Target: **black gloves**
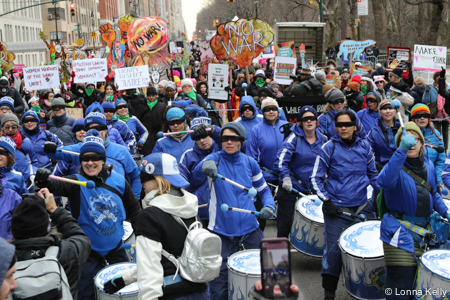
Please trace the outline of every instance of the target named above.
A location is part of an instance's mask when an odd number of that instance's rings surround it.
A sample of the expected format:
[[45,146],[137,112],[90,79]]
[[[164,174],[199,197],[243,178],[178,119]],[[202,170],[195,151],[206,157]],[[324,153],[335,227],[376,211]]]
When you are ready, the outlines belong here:
[[446,76],[446,71],[442,66],[442,70],[440,72],[440,78],[445,78]]
[[224,86],[224,90],[228,92],[232,92],[232,88],[231,90],[230,86],[226,86],[225,88]]
[[114,277],[114,278],[108,281],[104,284],[104,291],[109,294],[113,294],[125,287],[125,283],[122,277]]
[[[195,135],[209,135],[213,133],[214,131],[214,127],[210,125],[202,124],[201,124],[197,126],[193,129]],[[208,128],[212,128],[211,129],[210,131],[205,130]]]
[[325,215],[326,214],[333,216],[337,216],[342,214],[342,210],[335,205],[332,201],[333,200],[329,199],[323,202],[322,211]]
[[136,149],[139,150],[141,150],[143,147],[143,143],[139,142],[136,144]]
[[47,182],[48,179],[51,174],[51,171],[45,168],[39,168],[36,173],[34,181],[38,184]]
[[48,141],[44,143],[44,152],[47,153],[55,154],[57,150],[58,147],[57,146],[55,143]]

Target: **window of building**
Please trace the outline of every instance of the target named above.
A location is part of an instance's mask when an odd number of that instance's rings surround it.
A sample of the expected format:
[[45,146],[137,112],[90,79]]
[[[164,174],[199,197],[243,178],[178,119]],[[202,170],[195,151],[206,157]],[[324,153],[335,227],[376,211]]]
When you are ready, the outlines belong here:
[[[64,43],[67,42],[67,33],[62,31],[58,31],[58,39],[60,43]],[[51,42],[57,41],[57,37],[56,32],[50,32],[50,38]]]
[[51,13],[53,21],[56,18],[58,20],[66,20],[65,11],[65,9],[63,8],[58,7],[57,9],[56,7],[56,17],[55,15],[55,8],[48,8],[48,12],[49,16]]

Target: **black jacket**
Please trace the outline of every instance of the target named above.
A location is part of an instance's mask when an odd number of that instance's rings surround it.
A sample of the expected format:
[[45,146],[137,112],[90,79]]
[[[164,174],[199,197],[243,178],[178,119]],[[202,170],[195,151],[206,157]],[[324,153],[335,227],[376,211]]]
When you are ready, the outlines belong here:
[[84,105],[87,107],[89,107],[92,103],[97,102],[101,103],[102,99],[102,93],[100,90],[94,89],[93,93],[89,97],[85,92],[83,88],[83,93],[78,92],[76,85],[77,84],[72,84],[71,87],[71,91],[74,95],[78,97],[82,97],[84,100]]
[[322,85],[318,80],[314,78],[309,79],[301,82],[297,81],[292,85],[291,90],[292,95],[297,96],[295,97],[308,96],[312,96],[323,95],[323,92]]
[[[257,97],[259,89],[260,89],[267,86],[267,84],[266,82],[262,88],[261,86],[261,88],[256,85],[255,80],[253,80],[248,84],[247,89],[247,94],[248,96]],[[243,94],[240,96],[244,96],[246,94]]]
[[91,244],[89,239],[80,227],[76,220],[72,217],[68,211],[62,208],[57,208],[50,216],[54,224],[56,224],[58,232],[62,234],[63,239],[60,241],[52,236],[48,236],[33,238],[22,240],[16,240],[12,242],[16,248],[16,254],[18,261],[41,258],[45,256],[45,251],[51,246],[59,246],[60,250],[58,255],[58,259],[64,269],[70,285],[71,292],[73,299],[77,299],[78,290],[77,285],[84,265],[89,256],[91,248]]
[[415,86],[411,91],[411,96],[413,96],[414,100],[414,105],[419,104],[417,103],[422,103],[422,98],[425,91],[425,86]]
[[373,79],[373,76],[378,76],[382,75],[385,76],[385,69],[382,67],[380,67],[371,74]]
[[14,113],[19,114],[23,113],[24,107],[24,103],[22,97],[21,97],[19,92],[14,88],[8,87],[8,92],[4,95],[0,95],[0,98],[6,96],[8,96],[14,99]]

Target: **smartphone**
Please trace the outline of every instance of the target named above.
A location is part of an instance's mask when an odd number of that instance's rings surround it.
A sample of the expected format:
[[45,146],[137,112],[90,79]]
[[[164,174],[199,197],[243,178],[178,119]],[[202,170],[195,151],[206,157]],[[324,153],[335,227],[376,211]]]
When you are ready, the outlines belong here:
[[331,71],[331,74],[334,75],[335,75],[335,71]]
[[260,244],[261,254],[261,280],[263,288],[263,293],[265,297],[273,297],[274,294],[279,294],[289,296],[291,293],[290,287],[292,283],[291,275],[290,252],[290,245],[287,238],[267,238],[261,240]]

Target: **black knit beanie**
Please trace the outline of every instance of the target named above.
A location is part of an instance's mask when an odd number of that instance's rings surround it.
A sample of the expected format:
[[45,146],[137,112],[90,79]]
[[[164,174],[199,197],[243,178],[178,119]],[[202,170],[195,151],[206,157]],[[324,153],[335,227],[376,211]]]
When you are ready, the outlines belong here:
[[45,200],[36,195],[35,196],[31,196],[25,199],[17,206],[12,215],[11,224],[11,230],[13,237],[17,240],[43,236],[47,235],[50,230],[49,214],[46,209]]

